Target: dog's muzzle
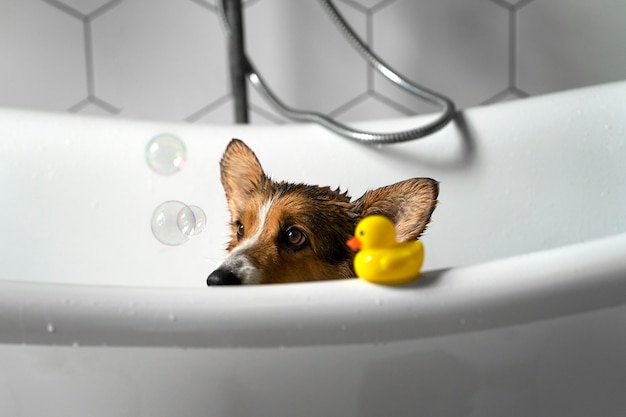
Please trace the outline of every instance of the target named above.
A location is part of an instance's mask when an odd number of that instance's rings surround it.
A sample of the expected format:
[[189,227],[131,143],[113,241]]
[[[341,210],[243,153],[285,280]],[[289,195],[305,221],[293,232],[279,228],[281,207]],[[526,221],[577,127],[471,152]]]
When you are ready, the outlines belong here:
[[207,286],[228,285],[241,285],[242,283],[241,279],[231,271],[226,269],[219,268],[212,272],[207,279]]

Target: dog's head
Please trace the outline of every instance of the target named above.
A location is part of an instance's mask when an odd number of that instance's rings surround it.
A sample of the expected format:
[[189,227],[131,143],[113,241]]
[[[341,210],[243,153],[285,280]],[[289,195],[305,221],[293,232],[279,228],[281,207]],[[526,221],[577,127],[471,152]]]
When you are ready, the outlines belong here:
[[353,234],[356,224],[362,217],[373,214],[382,214],[392,219],[396,226],[398,241],[415,240],[424,230],[436,205],[438,192],[438,182],[428,178],[415,178],[366,192],[363,196],[353,202],[345,192],[326,187],[273,181],[264,172],[255,154],[242,141],[234,139],[228,145],[221,161],[221,178],[231,216],[232,235],[227,247],[229,254],[220,267],[211,273],[207,280],[207,285],[229,285],[298,282],[354,277],[352,262],[353,254],[344,242]]

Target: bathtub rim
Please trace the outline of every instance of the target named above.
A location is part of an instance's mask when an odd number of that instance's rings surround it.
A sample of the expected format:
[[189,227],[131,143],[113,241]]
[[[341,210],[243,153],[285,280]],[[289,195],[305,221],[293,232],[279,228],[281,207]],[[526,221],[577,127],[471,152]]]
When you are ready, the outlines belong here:
[[551,249],[455,268],[425,271],[421,279],[404,287],[384,287],[358,280],[201,289],[189,288],[162,288],[28,283],[0,280],[0,344],[209,348],[269,348],[295,346],[377,344],[506,327],[626,305],[626,232],[616,235]]

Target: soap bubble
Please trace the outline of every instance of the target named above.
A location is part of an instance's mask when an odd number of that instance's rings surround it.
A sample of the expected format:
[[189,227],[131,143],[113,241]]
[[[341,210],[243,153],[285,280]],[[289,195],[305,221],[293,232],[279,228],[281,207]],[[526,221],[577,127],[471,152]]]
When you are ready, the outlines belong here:
[[164,202],[157,207],[153,213],[151,221],[151,229],[153,234],[161,243],[172,246],[179,245],[187,241],[189,238],[190,223],[192,226],[195,222],[193,213],[189,207],[182,202],[173,200]]
[[194,218],[195,222],[194,226],[190,232],[190,236],[194,236],[200,233],[204,228],[206,224],[206,216],[203,210],[199,206],[190,205],[189,207],[193,214],[194,214]]
[[159,174],[166,175],[171,175],[181,170],[186,161],[186,148],[181,139],[174,135],[170,134],[160,134],[151,139],[146,146],[145,151],[145,155],[146,161],[152,170]]
[[185,206],[179,210],[176,216],[176,223],[177,229],[181,232],[186,236],[189,237],[193,234],[195,227],[195,215],[189,206]]
[[163,203],[158,206],[153,213],[151,221],[151,230],[156,239],[165,245],[174,246],[184,243],[191,237],[200,233],[206,224],[206,216],[202,209],[196,206],[188,206],[181,201],[171,200]]

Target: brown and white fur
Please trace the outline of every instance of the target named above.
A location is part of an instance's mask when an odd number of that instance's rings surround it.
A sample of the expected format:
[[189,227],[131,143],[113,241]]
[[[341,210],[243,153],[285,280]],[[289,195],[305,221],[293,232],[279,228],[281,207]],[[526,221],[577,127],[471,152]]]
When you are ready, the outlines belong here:
[[437,203],[438,183],[430,178],[415,178],[369,191],[353,202],[346,192],[318,186],[274,181],[265,174],[254,152],[241,141],[234,138],[228,145],[220,163],[221,177],[231,217],[232,236],[227,246],[229,253],[225,260],[207,279],[207,285],[229,285],[279,283],[322,280],[354,277],[352,252],[344,243],[352,236],[356,224],[362,217],[373,214],[383,214],[395,222],[398,241],[414,240],[422,234]]

